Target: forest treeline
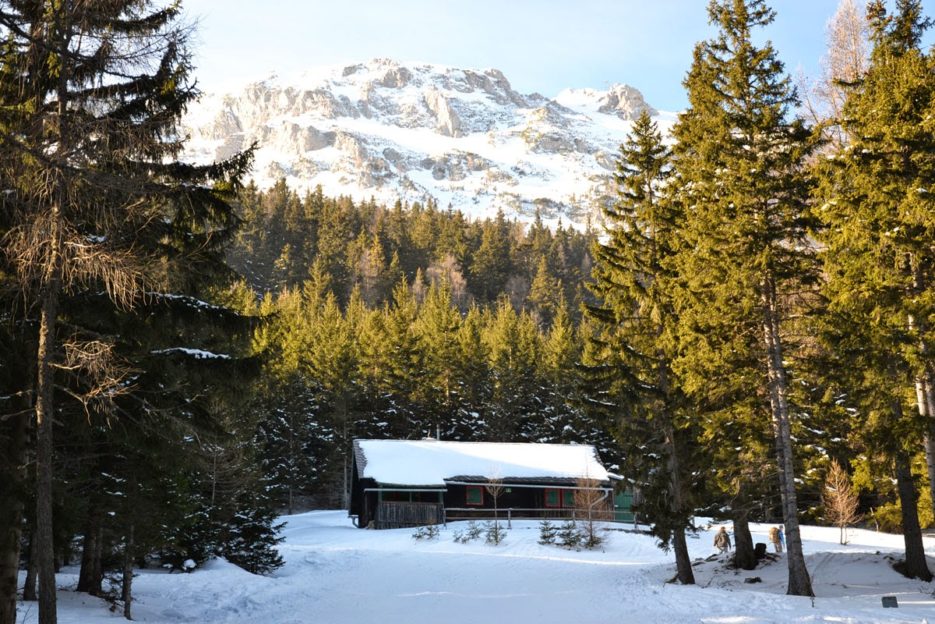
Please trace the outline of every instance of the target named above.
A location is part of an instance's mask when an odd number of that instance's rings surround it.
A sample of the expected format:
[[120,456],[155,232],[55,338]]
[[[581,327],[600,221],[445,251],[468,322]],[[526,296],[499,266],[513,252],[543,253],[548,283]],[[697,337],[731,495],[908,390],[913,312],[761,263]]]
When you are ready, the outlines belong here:
[[589,226],[583,231],[559,223],[554,230],[546,227],[538,216],[531,225],[507,220],[501,212],[493,219],[471,220],[458,210],[440,209],[432,199],[404,206],[400,201],[391,207],[368,202],[355,202],[350,197],[326,198],[320,187],[301,196],[281,181],[265,192],[250,184],[239,197],[238,207],[245,224],[227,254],[228,261],[254,292],[261,294],[299,286],[308,279],[315,264],[343,308],[356,288],[367,307],[377,307],[391,300],[394,287],[403,279],[420,292],[428,283],[447,282],[453,299],[463,314],[473,305],[486,306],[506,295],[515,309],[529,311],[541,327],[548,327],[560,307],[577,320],[581,304],[588,295],[584,283],[591,273],[591,248],[597,233]]
[[839,60],[801,100],[771,45],[755,38],[775,15],[763,0],[711,0],[708,12],[717,34],[698,44],[685,82],[689,103],[666,139],[646,114],[637,119],[617,161],[618,201],[605,211],[606,230],[519,223],[502,216],[477,221],[432,202],[389,206],[291,189],[283,181],[266,190],[243,184],[253,148],[223,162],[197,167],[176,161],[183,143],[173,134],[185,105],[196,97],[177,8],[136,1],[71,5],[0,3],[0,232],[4,252],[0,257],[0,624],[14,621],[19,569],[27,569],[24,599],[40,598],[40,622],[55,622],[55,569],[80,560],[79,590],[109,597],[131,617],[133,566],[155,564],[185,568],[217,555],[262,574],[278,568],[276,516],[283,511],[345,504],[354,437],[588,443],[642,495],[639,511],[663,546],[674,550],[679,582],[693,583],[685,538],[699,515],[733,522],[736,566],[756,566],[749,522],[784,522],[788,542],[789,594],[812,595],[798,521],[847,525],[861,512],[867,525],[904,533],[907,556],[898,565],[907,576],[930,580],[920,530],[932,521],[935,474],[935,376],[931,354],[935,321],[935,127],[935,55],[921,44],[929,23],[918,0],[873,1],[865,11],[844,0],[834,25],[855,28],[828,52]]
[[240,203],[247,223],[227,256],[264,294],[261,302],[253,304],[259,292],[245,283],[237,299],[246,303],[242,312],[265,320],[255,337],[255,347],[269,362],[256,409],[274,417],[261,425],[269,465],[290,504],[296,494],[313,496],[318,504],[343,504],[347,452],[354,437],[420,438],[428,435],[455,440],[590,442],[600,445],[609,460],[616,455],[609,434],[585,412],[577,368],[585,345],[588,324],[581,319],[594,234],[560,227],[553,231],[536,221],[528,227],[502,218],[468,221],[459,211],[439,211],[433,204],[386,207],[344,198],[327,198],[318,190],[300,199],[281,183],[265,193],[248,187]]

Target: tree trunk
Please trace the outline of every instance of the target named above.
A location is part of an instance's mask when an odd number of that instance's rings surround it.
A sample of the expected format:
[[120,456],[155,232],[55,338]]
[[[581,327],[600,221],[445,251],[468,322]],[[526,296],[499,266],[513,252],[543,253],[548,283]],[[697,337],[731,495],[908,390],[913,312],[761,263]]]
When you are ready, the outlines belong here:
[[688,551],[684,528],[678,527],[673,532],[673,548],[675,553],[677,573],[677,577],[680,584],[687,585],[695,584],[691,560]]
[[788,580],[787,595],[814,596],[804,557],[799,526],[794,474],[793,455],[788,400],[788,381],[784,363],[778,310],[774,281],[771,277],[765,281],[762,304],[764,316],[763,330],[767,356],[768,380],[771,410],[775,440],[785,532],[787,544]]
[[7,436],[7,442],[0,450],[4,457],[0,461],[0,624],[14,624],[16,617],[16,605],[21,536],[25,504],[24,499],[24,466],[26,434],[26,417],[15,416],[0,424]]
[[734,530],[734,563],[735,567],[747,570],[753,570],[756,566],[757,562],[751,534],[749,527],[748,515],[746,511],[735,511],[733,518]]
[[[675,433],[670,416],[666,414],[668,418],[666,429],[666,446],[668,446],[668,466],[670,482],[670,513],[679,524],[673,531],[673,548],[675,552],[677,572],[677,576],[680,583],[686,585],[695,583],[691,562],[687,547],[684,528],[681,524],[684,516],[684,501],[679,452],[675,438]],[[666,381],[664,373],[661,380]],[[662,387],[664,393],[667,387]]]
[[900,501],[905,549],[905,559],[901,566],[900,572],[909,578],[917,578],[929,583],[933,577],[927,566],[920,524],[918,519],[917,494],[911,472],[909,457],[904,451],[898,451],[896,458],[896,471],[897,485]]
[[23,597],[24,601],[38,601],[37,581],[38,571],[36,552],[36,542],[35,529],[33,528],[30,532],[29,546],[27,566],[27,571],[24,584]]
[[135,529],[132,522],[129,527],[128,533],[124,550],[124,555],[122,575],[122,599],[124,604],[123,613],[125,619],[132,620],[131,610],[132,600],[133,560]]
[[350,463],[351,443],[349,439],[349,428],[348,417],[347,398],[343,392],[339,395],[338,404],[342,419],[342,434],[343,458],[343,476],[342,493],[343,509],[349,509],[350,483]]
[[295,480],[296,466],[298,462],[299,451],[296,447],[295,432],[296,427],[294,411],[290,409],[290,425],[288,430],[289,466],[287,493],[287,511],[288,515],[294,515],[294,498],[293,493],[295,485]]
[[[37,393],[35,410],[36,418],[37,447],[36,464],[37,475],[36,486],[36,555],[38,570],[39,596],[39,624],[57,624],[53,515],[53,365],[56,324],[61,272],[61,233],[55,230],[52,234],[54,261],[53,276],[43,292],[37,358]],[[53,219],[53,229],[60,227],[58,220]]]
[[[924,366],[922,372],[914,379],[918,412],[924,424],[924,444],[930,495],[930,502],[935,512],[935,397],[933,397],[933,381],[930,367]],[[922,269],[917,257],[911,254],[908,258],[908,262],[913,278],[912,290],[907,294],[907,298],[912,299],[919,297],[926,290],[926,283]],[[924,337],[926,332],[925,319],[918,322],[913,315],[909,314],[907,319],[909,331],[918,335],[918,344],[920,357],[924,361],[928,361],[928,346]]]
[[927,372],[924,378],[916,381],[916,388],[919,413],[923,416],[925,424],[925,436],[924,440],[930,498],[933,512],[935,512],[935,390],[931,373]]
[[102,595],[102,588],[103,574],[101,560],[103,547],[102,540],[103,529],[102,525],[103,515],[99,500],[92,495],[83,540],[82,559],[76,591],[86,592],[92,595],[98,596]]

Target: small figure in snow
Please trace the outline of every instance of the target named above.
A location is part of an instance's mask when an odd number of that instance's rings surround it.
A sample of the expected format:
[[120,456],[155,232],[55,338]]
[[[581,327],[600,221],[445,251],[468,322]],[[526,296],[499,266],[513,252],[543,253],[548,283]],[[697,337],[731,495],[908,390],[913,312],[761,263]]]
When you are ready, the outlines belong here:
[[770,541],[773,545],[776,553],[782,553],[784,545],[784,536],[782,532],[782,527],[778,526],[774,526],[769,529],[768,536]]
[[714,538],[714,546],[717,547],[718,551],[722,554],[731,550],[731,541],[725,527],[721,526]]

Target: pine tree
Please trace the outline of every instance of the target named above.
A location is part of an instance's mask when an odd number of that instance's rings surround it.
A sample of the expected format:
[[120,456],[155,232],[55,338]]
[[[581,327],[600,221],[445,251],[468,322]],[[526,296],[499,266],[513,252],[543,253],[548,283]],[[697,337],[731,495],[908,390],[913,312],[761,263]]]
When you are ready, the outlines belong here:
[[450,437],[455,414],[462,400],[460,389],[457,384],[459,367],[457,334],[461,324],[461,318],[452,301],[450,288],[447,280],[431,285],[425,300],[419,311],[414,327],[424,359],[424,373],[419,381],[421,402],[432,419],[433,430]]
[[491,379],[491,394],[486,418],[488,439],[499,441],[512,441],[516,439],[520,431],[529,429],[532,423],[541,417],[536,394],[534,390],[536,365],[538,354],[538,333],[531,317],[525,313],[517,314],[505,297],[501,297],[496,308],[488,314],[483,333]]
[[679,582],[686,584],[694,583],[684,530],[691,525],[691,465],[689,461],[692,410],[671,367],[678,350],[677,332],[678,324],[673,303],[674,277],[667,265],[681,245],[679,231],[681,216],[677,204],[665,196],[670,170],[670,155],[655,124],[645,111],[635,120],[630,138],[622,147],[617,167],[618,201],[604,212],[609,225],[607,242],[596,246],[592,289],[602,303],[588,311],[602,325],[595,343],[595,358],[602,368],[593,367],[613,401],[618,438],[626,447],[628,477],[637,481],[646,501],[644,512],[654,526],[653,531],[665,549],[675,548]]
[[[924,439],[930,486],[935,478],[935,404],[931,355],[932,333],[931,320],[935,314],[935,255],[930,244],[935,227],[931,189],[935,180],[935,146],[931,112],[935,103],[935,79],[932,72],[935,55],[921,51],[921,38],[931,22],[922,16],[920,1],[899,0],[894,16],[888,15],[882,2],[872,2],[868,8],[873,49],[867,71],[860,82],[848,89],[840,125],[849,142],[846,147],[820,163],[822,205],[817,214],[825,226],[821,237],[827,282],[824,290],[829,302],[828,329],[851,359],[862,363],[863,376],[846,378],[851,398],[867,416],[860,433],[867,447],[882,452],[900,484],[908,576],[932,578],[924,559],[910,465],[912,457]],[[915,410],[908,408],[909,388],[914,388]]]
[[483,337],[484,322],[483,315],[479,308],[471,307],[465,316],[457,333],[457,360],[459,364],[458,386],[463,403],[466,407],[461,412],[455,426],[454,439],[480,441],[489,440],[486,434],[486,429],[480,425],[487,416],[493,390],[493,381],[489,365],[488,350]]
[[[774,438],[789,555],[789,594],[813,595],[801,545],[791,429],[794,409],[789,402],[788,338],[785,331],[792,294],[804,289],[815,274],[807,233],[806,204],[808,189],[801,168],[814,146],[802,122],[788,120],[797,97],[771,44],[754,45],[753,30],[771,24],[775,13],[761,0],[712,0],[708,8],[709,18],[719,31],[714,38],[696,45],[692,66],[686,79],[690,106],[673,129],[677,174],[686,216],[683,230],[687,244],[676,260],[686,284],[678,306],[686,308],[689,323],[721,326],[725,331],[694,335],[687,345],[706,344],[677,365],[690,376],[692,367],[710,366],[700,361],[714,354],[727,358],[736,346],[730,336],[758,336],[755,344],[746,345],[750,363],[758,362],[761,372],[758,381],[747,392],[767,397]],[[719,378],[698,379],[688,384],[718,384]]]
[[560,281],[550,275],[547,260],[543,255],[539,260],[534,278],[533,278],[527,300],[541,328],[546,329],[550,327],[555,316],[559,312],[558,308],[560,304],[565,305]]
[[507,225],[503,217],[502,213],[498,213],[497,221],[488,221],[484,223],[480,245],[474,254],[470,266],[470,287],[479,300],[486,303],[495,301],[497,297],[505,288],[510,271],[509,237],[507,231]]
[[[61,361],[57,322],[62,297],[86,285],[101,288],[119,305],[132,306],[142,298],[147,280],[159,284],[163,276],[150,271],[164,265],[154,260],[179,250],[184,234],[212,249],[229,235],[236,219],[222,191],[244,170],[249,157],[241,156],[221,166],[191,167],[173,161],[182,145],[173,138],[176,121],[196,93],[188,79],[189,67],[184,30],[174,25],[180,6],[157,7],[153,2],[128,1],[108,3],[3,3],[0,7],[0,29],[4,31],[2,109],[0,122],[3,178],[12,192],[6,201],[14,220],[3,247],[11,257],[24,291],[39,311],[39,344],[37,352],[36,421],[38,434],[37,533],[40,587],[40,623],[56,622],[52,511],[52,430],[54,365]],[[121,376],[99,345],[87,340],[66,349],[65,356],[96,362],[97,369]],[[204,186],[220,180],[215,190]]]
[[354,430],[354,414],[355,388],[358,382],[356,373],[359,354],[356,345],[354,330],[345,320],[335,296],[329,292],[315,291],[315,286],[307,289],[312,293],[308,302],[308,340],[304,347],[299,367],[325,390],[325,401],[331,406],[330,417],[337,437],[334,452],[342,466],[340,491],[343,502],[346,506],[350,483],[350,462],[351,442]]

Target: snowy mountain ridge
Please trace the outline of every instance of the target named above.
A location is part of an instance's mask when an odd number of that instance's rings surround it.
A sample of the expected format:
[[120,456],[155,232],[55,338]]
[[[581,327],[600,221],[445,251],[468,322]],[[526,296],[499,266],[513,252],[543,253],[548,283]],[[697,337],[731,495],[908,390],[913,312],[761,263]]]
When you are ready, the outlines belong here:
[[581,226],[614,196],[613,172],[620,143],[626,138],[632,119],[647,109],[665,132],[675,116],[653,110],[634,87],[618,84],[606,89],[565,89],[552,100],[539,94],[519,94],[499,69],[475,70],[428,64],[403,64],[387,58],[341,67],[319,67],[288,79],[273,76],[228,94],[209,95],[193,107],[183,122],[183,132],[190,136],[185,157],[200,161],[224,158],[256,141],[259,145],[252,178],[263,189],[282,177],[297,191],[321,185],[327,195],[349,195],[359,200],[373,198],[382,203],[424,201],[431,195],[441,207],[451,206],[473,217],[491,216],[501,209],[509,217],[530,220],[538,210],[546,222],[561,220]]

